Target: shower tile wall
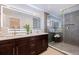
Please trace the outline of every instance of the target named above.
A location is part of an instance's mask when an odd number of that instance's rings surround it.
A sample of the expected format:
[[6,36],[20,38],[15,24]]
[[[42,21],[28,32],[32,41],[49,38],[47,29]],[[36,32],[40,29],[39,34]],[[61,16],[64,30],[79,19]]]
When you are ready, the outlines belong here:
[[64,15],[64,40],[63,38],[64,42],[75,45],[79,46],[79,11],[77,11],[67,14]]

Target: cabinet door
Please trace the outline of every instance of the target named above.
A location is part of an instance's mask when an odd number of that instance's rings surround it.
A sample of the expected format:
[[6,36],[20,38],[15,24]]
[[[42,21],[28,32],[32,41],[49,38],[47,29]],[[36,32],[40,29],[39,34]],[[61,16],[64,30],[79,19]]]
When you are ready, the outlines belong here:
[[40,38],[41,36],[38,37],[37,46],[37,52],[39,55],[42,51],[42,39]]
[[29,41],[30,53],[32,55],[36,55],[40,53],[41,51],[42,46],[42,42],[39,36],[33,36],[35,37],[31,37],[31,39]]
[[29,48],[28,39],[30,38],[20,38],[15,41],[16,45],[16,55],[29,55]]
[[48,35],[43,35],[42,38],[42,50],[46,50],[48,47]]
[[13,40],[3,40],[5,41],[0,41],[0,55],[12,55],[16,52],[14,52],[14,47]]

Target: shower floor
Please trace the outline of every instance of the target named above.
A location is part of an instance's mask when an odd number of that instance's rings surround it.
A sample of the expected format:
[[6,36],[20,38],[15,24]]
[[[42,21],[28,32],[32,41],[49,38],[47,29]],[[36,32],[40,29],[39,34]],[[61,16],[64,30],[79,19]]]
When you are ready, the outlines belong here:
[[77,46],[66,43],[62,42],[59,43],[51,42],[50,41],[49,46],[51,46],[57,49],[65,52],[72,55],[79,55],[79,47]]

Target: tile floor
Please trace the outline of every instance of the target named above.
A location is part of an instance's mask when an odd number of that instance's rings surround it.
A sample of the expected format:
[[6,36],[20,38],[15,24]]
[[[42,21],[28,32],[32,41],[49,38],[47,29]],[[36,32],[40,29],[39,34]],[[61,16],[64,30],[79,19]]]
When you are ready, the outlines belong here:
[[48,49],[44,52],[39,55],[64,55],[64,54],[58,51],[57,51],[54,49],[50,47],[48,47]]
[[50,46],[56,47],[56,48],[66,52],[70,54],[71,55],[79,55],[79,47],[77,46],[66,43],[63,42],[57,43],[52,42],[48,44],[52,45]]

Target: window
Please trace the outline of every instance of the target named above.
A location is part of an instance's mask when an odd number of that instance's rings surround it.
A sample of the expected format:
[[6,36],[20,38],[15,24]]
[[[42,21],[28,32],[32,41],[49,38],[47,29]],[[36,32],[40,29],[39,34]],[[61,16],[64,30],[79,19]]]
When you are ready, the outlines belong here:
[[54,31],[58,31],[57,30],[59,27],[59,22],[54,22],[53,26],[54,25],[53,27]]
[[33,20],[33,29],[40,29],[40,18],[38,17],[34,17]]
[[47,25],[48,23],[48,31],[51,32],[57,32],[59,29],[59,24],[60,22],[55,19],[49,19]]

